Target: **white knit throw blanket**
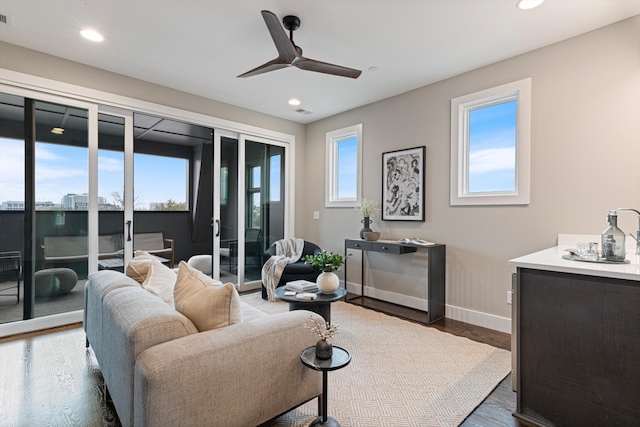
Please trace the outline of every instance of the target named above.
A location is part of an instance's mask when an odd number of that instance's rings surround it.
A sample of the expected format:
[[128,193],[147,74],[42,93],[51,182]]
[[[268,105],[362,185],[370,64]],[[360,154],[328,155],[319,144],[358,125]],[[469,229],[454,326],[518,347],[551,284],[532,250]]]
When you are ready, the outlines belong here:
[[266,261],[261,271],[262,281],[267,291],[269,301],[275,301],[274,292],[280,280],[283,271],[287,264],[294,263],[300,259],[304,246],[304,239],[292,238],[276,241],[276,254]]

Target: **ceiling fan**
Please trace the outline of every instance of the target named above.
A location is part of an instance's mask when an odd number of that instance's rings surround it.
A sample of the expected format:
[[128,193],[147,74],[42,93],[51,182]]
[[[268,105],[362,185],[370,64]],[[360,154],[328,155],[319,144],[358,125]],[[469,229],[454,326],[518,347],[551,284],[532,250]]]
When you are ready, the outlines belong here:
[[293,42],[293,31],[297,30],[300,26],[300,20],[297,16],[288,15],[283,18],[283,24],[285,29],[289,30],[289,38],[280,24],[276,15],[270,11],[264,10],[261,13],[273,40],[279,55],[277,58],[247,72],[238,76],[244,78],[292,66],[305,70],[346,77],[357,79],[361,75],[361,70],[354,69],[311,59],[302,56],[302,49]]

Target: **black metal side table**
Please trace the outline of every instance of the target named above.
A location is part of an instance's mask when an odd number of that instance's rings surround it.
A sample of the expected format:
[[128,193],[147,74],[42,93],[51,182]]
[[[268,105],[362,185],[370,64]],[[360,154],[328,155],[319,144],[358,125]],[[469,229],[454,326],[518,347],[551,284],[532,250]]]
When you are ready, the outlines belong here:
[[289,311],[300,310],[308,310],[316,313],[322,316],[327,323],[331,324],[331,303],[343,299],[347,293],[344,288],[339,288],[333,293],[329,294],[325,294],[319,291],[311,292],[316,294],[317,298],[313,300],[306,300],[298,299],[294,296],[285,296],[286,291],[285,287],[277,287],[274,294],[277,299],[282,301],[289,302]]
[[312,369],[317,370],[322,372],[323,392],[319,406],[320,412],[319,416],[309,426],[325,426],[338,427],[341,425],[333,418],[327,416],[328,386],[328,372],[340,369],[348,365],[351,360],[351,355],[348,350],[338,346],[333,346],[333,354],[330,359],[324,360],[316,358],[315,353],[316,346],[312,346],[303,350],[300,356],[302,363],[306,366]]

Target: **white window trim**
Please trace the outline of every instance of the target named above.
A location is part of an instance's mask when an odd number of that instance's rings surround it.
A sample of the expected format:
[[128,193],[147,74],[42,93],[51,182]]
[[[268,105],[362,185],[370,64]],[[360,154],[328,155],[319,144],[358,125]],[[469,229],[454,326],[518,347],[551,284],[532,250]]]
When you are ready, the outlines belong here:
[[[528,205],[530,201],[530,150],[531,78],[521,80],[460,97],[451,100],[451,127],[450,188],[450,205],[454,206],[471,205]],[[468,149],[469,145],[468,136],[468,114],[470,110],[485,105],[486,106],[517,99],[516,122],[516,179],[515,192],[494,192],[468,193]]]
[[[326,177],[325,200],[325,207],[354,207],[360,205],[361,201],[362,187],[362,147],[363,143],[362,136],[362,124],[355,125],[332,131],[326,133]],[[337,149],[338,141],[353,137],[357,137],[357,147],[356,198],[337,198],[337,192],[338,179],[337,176]]]

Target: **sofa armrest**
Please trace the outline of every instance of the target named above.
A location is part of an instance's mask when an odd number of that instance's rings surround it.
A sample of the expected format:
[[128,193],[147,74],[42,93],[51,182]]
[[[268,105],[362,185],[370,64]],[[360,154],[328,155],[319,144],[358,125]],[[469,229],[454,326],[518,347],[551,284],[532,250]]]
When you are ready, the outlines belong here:
[[199,333],[154,346],[141,353],[136,362],[135,375],[134,417],[136,426],[172,425],[177,426],[217,425],[225,427],[259,425],[321,394],[321,373],[305,367],[300,360],[300,354],[303,349],[316,343],[318,337],[302,327],[305,322],[310,323],[309,315],[322,324],[324,319],[314,313],[301,310],[279,314],[210,331]]

